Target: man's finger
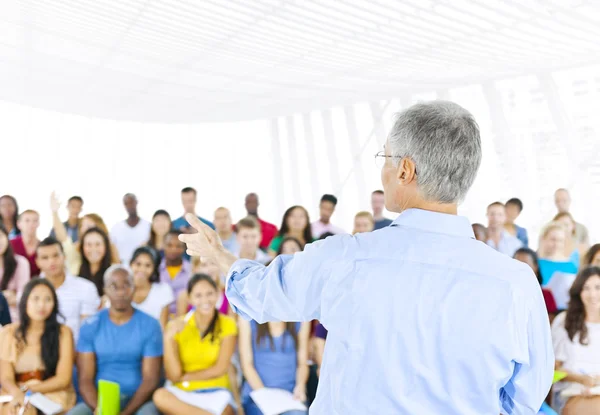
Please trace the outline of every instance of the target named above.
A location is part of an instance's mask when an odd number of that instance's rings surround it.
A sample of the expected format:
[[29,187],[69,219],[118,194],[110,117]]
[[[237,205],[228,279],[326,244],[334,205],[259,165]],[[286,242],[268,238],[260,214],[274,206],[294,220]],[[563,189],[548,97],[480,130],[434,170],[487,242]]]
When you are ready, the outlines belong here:
[[178,238],[180,241],[186,244],[188,244],[195,241],[198,237],[198,235],[196,234],[180,234]]
[[199,232],[205,232],[208,230],[212,231],[212,229],[207,225],[202,222],[196,215],[189,213],[185,214],[185,218],[191,226]]

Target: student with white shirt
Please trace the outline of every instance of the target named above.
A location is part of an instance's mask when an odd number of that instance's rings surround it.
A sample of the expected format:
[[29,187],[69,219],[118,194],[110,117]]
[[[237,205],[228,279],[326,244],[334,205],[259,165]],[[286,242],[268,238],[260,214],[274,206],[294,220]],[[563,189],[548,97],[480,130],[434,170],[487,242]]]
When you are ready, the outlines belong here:
[[159,280],[158,264],[159,260],[158,254],[151,248],[147,247],[141,247],[135,250],[130,263],[130,267],[134,277],[134,291],[132,303],[134,307],[150,315],[159,321],[163,330],[167,323],[169,312],[169,306],[175,299],[171,286]]
[[41,276],[47,279],[54,286],[58,298],[60,314],[62,318],[62,322],[72,330],[76,342],[78,338],[80,325],[84,319],[98,311],[100,304],[100,299],[95,285],[90,281],[80,277],[70,275],[66,273],[65,264],[65,258],[61,244],[56,239],[49,237],[41,241],[37,249],[37,264],[41,271]]
[[123,197],[123,202],[128,215],[127,219],[114,225],[110,232],[111,241],[115,244],[120,255],[121,262],[125,264],[129,263],[135,249],[147,243],[151,228],[151,223],[138,216],[137,207],[138,201],[134,194],[128,193]]
[[578,395],[566,398],[561,398],[561,393],[567,389],[576,393],[587,394],[590,388],[600,386],[600,267],[589,267],[584,269],[579,273],[570,290],[570,301],[567,311],[558,315],[552,325],[552,336],[556,362],[556,369],[567,373],[567,377],[554,387],[558,395],[556,401],[558,410],[565,403],[562,415],[571,415],[594,414],[600,413],[600,396],[582,396]]
[[263,264],[268,263],[272,258],[260,249],[261,235],[260,225],[256,219],[249,216],[239,221],[236,226],[237,230],[237,243],[239,247],[237,252],[233,252],[238,258],[254,260]]

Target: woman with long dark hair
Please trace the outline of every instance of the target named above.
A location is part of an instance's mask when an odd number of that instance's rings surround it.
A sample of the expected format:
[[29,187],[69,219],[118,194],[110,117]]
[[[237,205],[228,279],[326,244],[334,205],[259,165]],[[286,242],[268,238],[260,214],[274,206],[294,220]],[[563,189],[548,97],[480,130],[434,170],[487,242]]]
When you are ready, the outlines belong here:
[[160,209],[155,212],[152,218],[150,237],[147,245],[156,250],[160,254],[161,258],[164,256],[165,239],[167,235],[172,228],[172,221],[169,213],[165,210]]
[[[541,287],[543,279],[540,271],[539,262],[536,252],[529,248],[519,248],[514,255],[514,259],[529,265],[532,269]],[[549,289],[542,288],[542,291],[548,314],[552,322],[557,310],[556,302],[552,293]]]
[[149,247],[140,247],[134,251],[130,264],[130,268],[134,277],[134,292],[132,304],[136,308],[150,315],[159,321],[163,330],[167,324],[169,313],[169,306],[175,299],[173,291],[170,285],[159,280],[159,272],[158,268],[160,261],[158,253]]
[[[556,369],[567,373],[567,377],[559,384],[555,386],[555,391],[559,393],[559,398],[564,397],[565,405],[562,415],[580,415],[600,413],[600,396],[580,396],[587,394],[590,388],[600,385],[600,267],[588,267],[579,272],[570,290],[570,299],[567,311],[558,315],[552,325],[552,334],[556,363]],[[562,406],[560,399],[557,406]]]
[[[310,333],[310,323],[299,323],[271,322],[263,324],[259,324],[254,321],[250,322],[240,319],[239,323],[240,351],[241,365],[245,380],[242,389],[242,399],[245,415],[262,415],[261,411],[250,397],[250,392],[266,387],[286,390],[294,395],[294,398],[302,402],[306,402],[306,386],[309,374],[308,359],[308,345]],[[288,415],[303,415],[308,411],[290,411],[283,414]]]
[[308,243],[313,242],[313,239],[310,222],[309,215],[306,209],[301,206],[291,206],[284,214],[281,227],[278,236],[273,239],[269,247],[269,254],[274,258],[283,240],[287,237],[293,237],[300,241],[303,247]]
[[0,227],[3,227],[8,235],[10,241],[19,235],[20,235],[20,231],[17,225],[19,213],[18,203],[14,197],[10,195],[4,195],[0,197]]
[[[216,311],[216,303],[218,296],[218,287],[210,276],[203,274],[196,274],[190,279],[187,289],[189,299],[195,310],[169,323],[165,331],[164,340],[164,364],[167,377],[173,384],[173,388],[161,388],[154,393],[154,402],[161,412],[166,415],[188,414],[193,415],[204,415],[209,412],[184,402],[185,395],[221,391],[231,393],[231,384],[229,374],[231,359],[235,349],[237,333],[237,327],[234,319]],[[220,415],[233,415],[235,402],[230,395],[229,404]]]
[[77,275],[94,283],[98,291],[98,295],[102,298],[104,294],[104,284],[103,277],[105,272],[114,262],[110,248],[110,242],[107,234],[103,232],[100,228],[95,227],[89,229],[84,233],[79,242],[79,253],[81,257],[81,267]]
[[[19,305],[20,323],[7,325],[0,332],[0,382],[2,386],[2,394],[13,396],[12,402],[1,405],[1,414],[14,413],[20,407],[24,406],[25,392],[40,393],[63,407],[66,412],[74,405],[76,397],[71,382],[74,358],[72,331],[68,327],[58,322],[58,300],[53,286],[44,278],[36,278],[26,285]],[[35,408],[27,406],[24,413],[33,415],[37,413]]]
[[590,248],[584,256],[582,260],[582,266],[589,266],[591,265],[596,266],[600,266],[600,244],[596,244],[591,247]]
[[30,279],[30,266],[27,259],[19,255],[14,254],[7,232],[0,225],[0,290],[6,299],[9,307],[12,322],[19,322],[17,297],[19,298],[25,286]]

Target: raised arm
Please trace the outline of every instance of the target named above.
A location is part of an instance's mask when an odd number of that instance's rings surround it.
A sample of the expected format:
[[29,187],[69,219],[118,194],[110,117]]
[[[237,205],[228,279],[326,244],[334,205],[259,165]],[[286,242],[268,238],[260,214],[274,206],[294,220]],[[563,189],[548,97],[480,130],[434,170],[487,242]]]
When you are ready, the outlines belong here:
[[52,212],[53,226],[54,233],[57,240],[62,243],[68,238],[68,233],[66,228],[62,222],[59,216],[58,212],[60,208],[60,203],[54,191],[53,193],[52,191],[50,203]]
[[271,321],[284,321],[293,322],[320,319],[321,311],[320,307],[322,294],[336,265],[336,259],[343,257],[352,237],[347,235],[333,237],[306,246],[305,251],[291,256],[283,255],[278,257],[267,267],[253,261],[241,260],[236,262],[236,258],[224,249],[217,234],[192,216],[186,218],[199,232],[195,234],[180,235],[180,240],[186,243],[188,254],[197,256],[213,258],[228,275],[226,295],[234,310],[248,320],[253,319],[260,323]]

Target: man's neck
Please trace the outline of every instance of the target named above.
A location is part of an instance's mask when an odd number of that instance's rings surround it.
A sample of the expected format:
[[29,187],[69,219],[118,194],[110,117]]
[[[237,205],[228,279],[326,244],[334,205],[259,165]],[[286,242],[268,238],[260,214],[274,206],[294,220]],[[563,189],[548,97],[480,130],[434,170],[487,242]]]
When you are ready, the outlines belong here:
[[254,217],[258,219],[258,217],[259,217],[257,212],[253,213],[247,212],[247,216],[249,216]]
[[66,279],[66,275],[67,274],[63,273],[62,274],[51,276],[46,275],[46,279],[54,286],[55,290],[59,288],[59,287],[63,285]]
[[326,219],[320,218],[320,222],[325,225],[331,224],[330,223],[330,219]]
[[69,226],[69,227],[73,228],[77,226],[78,226],[79,222],[79,218],[77,217],[73,218],[69,218],[67,222]]
[[134,227],[138,224],[140,219],[137,213],[133,215],[131,215],[129,216],[126,221],[129,226]]
[[229,229],[223,231],[219,231],[219,236],[221,240],[229,240],[231,237],[233,233],[233,232],[230,227]]
[[22,234],[22,239],[25,245],[26,244],[36,244],[34,243],[40,242],[39,241],[36,234],[30,235]]
[[111,321],[117,325],[121,325],[126,323],[132,318],[134,311],[133,306],[132,308],[131,304],[127,310],[116,310],[111,307],[109,310],[109,317]]
[[420,199],[421,200],[415,200],[413,206],[407,206],[404,210],[411,209],[409,208],[418,209],[434,212],[453,215],[457,215],[457,204],[444,204],[435,202],[431,202]]
[[182,265],[183,261],[183,258],[179,257],[181,258],[173,259],[166,259],[166,265],[169,266],[178,266]]

